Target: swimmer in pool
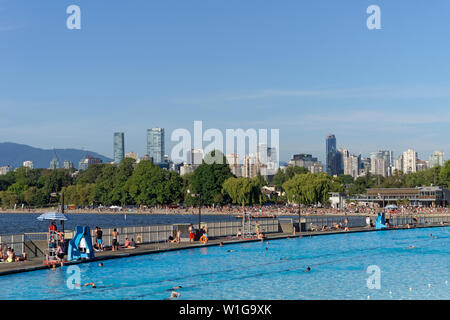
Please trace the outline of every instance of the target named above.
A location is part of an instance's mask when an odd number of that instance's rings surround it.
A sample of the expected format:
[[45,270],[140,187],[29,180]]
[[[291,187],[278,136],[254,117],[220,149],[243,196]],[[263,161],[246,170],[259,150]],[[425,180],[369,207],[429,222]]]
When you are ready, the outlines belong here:
[[82,287],[92,286],[92,288],[97,288],[95,284],[96,283],[90,282],[88,283],[87,283],[83,285],[75,283],[75,286]]
[[308,266],[304,272],[308,272],[312,269]]
[[172,295],[168,298],[171,299],[179,298],[181,294],[180,293],[176,291],[172,291],[171,294]]
[[289,257],[285,257],[287,258],[280,258],[280,260],[289,260]]
[[100,262],[98,265],[99,267],[103,267],[103,263]]
[[227,252],[231,252],[229,253],[236,251],[234,250],[227,250]]
[[175,286],[170,289],[168,290],[170,291],[174,291],[182,288],[182,286]]

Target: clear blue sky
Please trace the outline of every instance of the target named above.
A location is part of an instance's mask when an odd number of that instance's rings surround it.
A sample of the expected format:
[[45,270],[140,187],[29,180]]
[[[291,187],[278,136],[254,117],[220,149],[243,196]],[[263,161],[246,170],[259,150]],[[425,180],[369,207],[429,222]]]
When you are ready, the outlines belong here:
[[[409,148],[414,148],[424,160],[435,150],[443,150],[447,159],[450,154],[450,1],[322,0],[217,0],[163,0],[45,0],[0,0],[0,141],[11,141],[44,148],[86,148],[112,157],[114,131],[124,131],[126,152],[133,151],[145,154],[146,128],[162,127],[166,129],[166,153],[170,153],[170,133],[177,128],[193,129],[193,120],[203,120],[204,128],[280,128],[280,158],[287,161],[293,153],[311,153],[324,160],[326,134],[336,134],[338,147],[364,154],[381,149],[394,149],[395,156]],[[66,8],[72,4],[80,5],[82,14],[82,30],[66,29]],[[366,8],[372,4],[380,5],[382,30],[368,30]]]

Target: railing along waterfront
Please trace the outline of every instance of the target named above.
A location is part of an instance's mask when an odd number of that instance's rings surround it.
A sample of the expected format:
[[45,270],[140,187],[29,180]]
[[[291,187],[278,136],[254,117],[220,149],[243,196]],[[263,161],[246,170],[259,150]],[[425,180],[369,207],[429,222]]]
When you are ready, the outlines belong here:
[[[348,220],[348,228],[360,228],[366,226],[366,216],[356,216],[352,215],[344,216],[330,216],[302,216],[302,223],[305,223],[306,231],[310,231],[314,228],[322,228],[324,225],[330,228],[340,223],[344,224],[346,217]],[[386,214],[385,216],[391,227],[396,227],[409,225],[411,226],[415,225],[419,226],[436,225],[442,224],[450,222],[450,217],[448,216],[415,215],[393,214]],[[373,225],[375,225],[376,216],[372,215],[368,215]]]
[[[172,225],[160,225],[125,227],[117,227],[118,235],[118,242],[123,244],[126,238],[133,239],[139,244],[161,243],[159,244],[167,243],[169,236],[175,237],[178,229],[183,230],[182,240],[188,238],[187,229],[188,224],[174,224]],[[2,249],[5,246],[13,248],[16,254],[21,255],[24,251],[30,257],[44,256],[45,249],[47,246],[47,238],[48,234],[44,232],[34,233],[0,235],[0,245]],[[347,217],[349,229],[366,227],[366,217],[353,215],[343,216],[322,215],[320,216],[301,216],[302,225],[304,222],[306,231],[312,231],[312,227],[320,229],[324,226],[332,227],[339,223],[343,224]],[[450,215],[388,215],[386,217],[392,227],[411,225],[421,226],[442,225],[450,223]],[[236,218],[236,221],[210,222],[202,222],[201,226],[207,226],[208,230],[208,237],[214,238],[235,236],[239,230],[243,232],[242,220]],[[254,227],[257,221],[263,233],[277,233],[281,231],[280,223],[288,223],[295,224],[292,219],[277,218],[273,219],[269,218],[261,219],[252,219],[252,226]],[[103,228],[103,242],[105,247],[112,246],[112,233],[115,228]],[[65,239],[71,239],[74,235],[74,231],[66,230],[65,235]],[[91,229],[91,234],[93,245],[95,242],[95,231]],[[376,216],[370,215],[372,223],[375,224]],[[194,224],[194,228],[198,228],[198,225]]]
[[0,247],[2,251],[5,245],[8,248],[12,248],[16,254],[21,255],[24,251],[24,234],[12,234],[8,235],[0,235]]

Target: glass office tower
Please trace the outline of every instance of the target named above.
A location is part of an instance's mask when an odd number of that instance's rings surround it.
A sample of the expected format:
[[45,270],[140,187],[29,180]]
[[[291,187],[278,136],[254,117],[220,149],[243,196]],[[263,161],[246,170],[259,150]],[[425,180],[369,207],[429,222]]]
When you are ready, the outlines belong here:
[[339,164],[336,146],[336,139],[335,135],[331,134],[327,136],[326,141],[326,172],[330,175],[334,175],[338,174],[338,164]]
[[164,128],[153,128],[147,130],[147,153],[152,159],[154,164],[159,164],[164,162],[164,154],[165,150],[164,139]]
[[124,133],[122,132],[118,132],[114,133],[114,163],[119,164],[122,160],[124,157],[125,152],[124,145]]

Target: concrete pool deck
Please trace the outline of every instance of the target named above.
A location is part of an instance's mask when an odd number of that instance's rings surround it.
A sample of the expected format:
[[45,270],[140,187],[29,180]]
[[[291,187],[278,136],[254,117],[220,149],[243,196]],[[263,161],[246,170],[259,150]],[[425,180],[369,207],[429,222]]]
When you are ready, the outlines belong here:
[[[222,242],[224,245],[251,242],[259,242],[262,240],[254,239],[245,240],[243,239],[232,239],[229,237],[210,239],[207,244],[202,244],[198,242],[191,243],[187,242],[177,243],[155,243],[139,245],[137,249],[121,249],[117,251],[113,251],[109,250],[100,252],[95,252],[95,258],[85,260],[69,262],[64,263],[65,266],[83,263],[90,263],[100,261],[140,255],[158,253],[179,250],[216,246]],[[339,230],[307,232],[302,232],[295,235],[291,233],[274,233],[265,235],[264,241],[291,238],[338,234],[345,234],[362,232],[385,231],[408,229],[404,227],[392,228],[381,230],[377,230],[374,228],[364,228],[353,228],[348,231]],[[50,268],[43,264],[43,257],[34,257],[26,261],[7,263],[0,263],[0,276],[17,273],[26,272]],[[429,228],[444,227],[449,225],[431,225],[412,227],[409,229]]]

